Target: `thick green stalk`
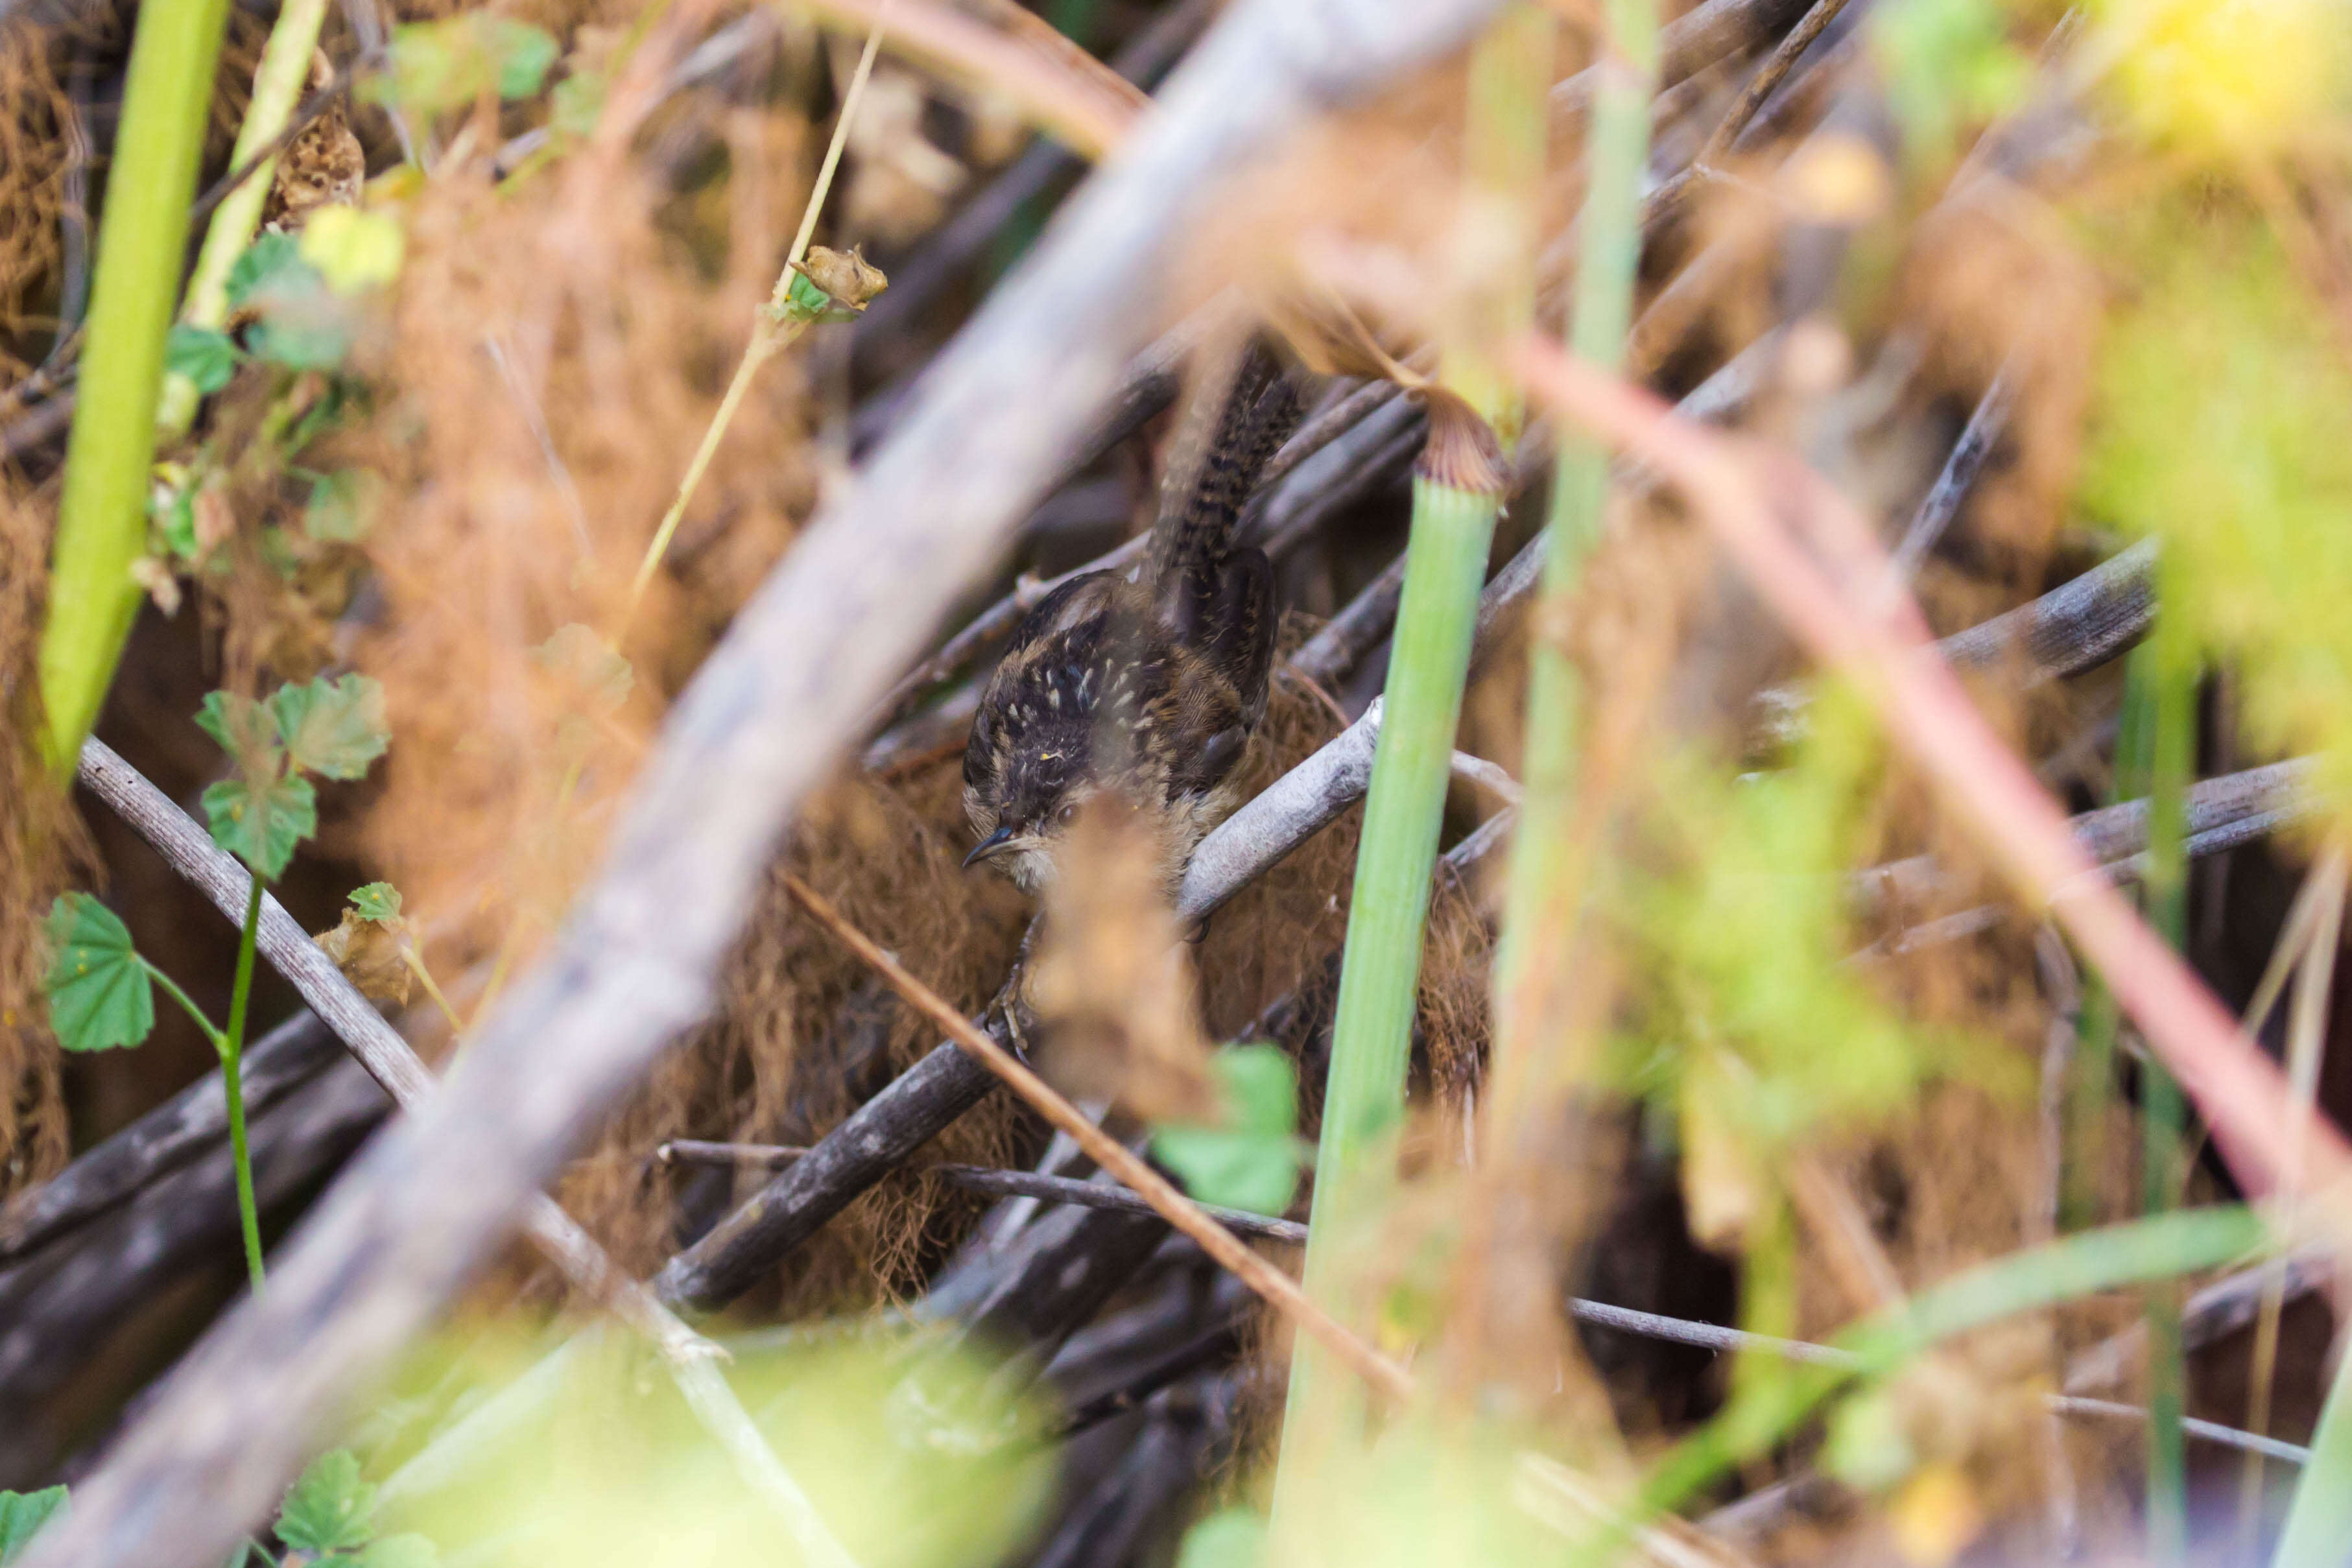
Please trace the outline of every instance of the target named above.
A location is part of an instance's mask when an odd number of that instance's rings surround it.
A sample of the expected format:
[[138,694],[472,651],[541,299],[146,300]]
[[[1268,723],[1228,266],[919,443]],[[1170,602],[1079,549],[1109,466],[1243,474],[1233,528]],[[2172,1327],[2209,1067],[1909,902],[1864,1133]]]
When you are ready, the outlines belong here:
[[[1324,1105],[1305,1283],[1310,1296],[1338,1311],[1344,1290],[1349,1244],[1386,1197],[1394,1135],[1401,1127],[1426,912],[1478,599],[1499,498],[1420,476],[1415,481],[1408,558],[1350,904]],[[1347,1420],[1353,1402],[1319,1397],[1318,1381],[1340,1374],[1302,1339],[1294,1351],[1276,1511],[1300,1468],[1291,1458],[1309,1427]]]
[[[230,159],[232,169],[245,166],[283,132],[310,73],[326,8],[326,0],[284,0],[256,72],[251,99]],[[194,326],[217,330],[227,317],[227,279],[235,262],[251,242],[273,180],[276,162],[273,158],[259,166],[215,207],[187,290],[180,320]],[[160,437],[167,440],[186,432],[201,399],[197,387],[185,375],[167,374],[157,416]]]
[[130,573],[147,534],[145,504],[166,335],[173,316],[203,132],[228,0],[175,0],[140,7],[105,204],[75,416],[68,443],[38,667],[48,763],[60,785],[70,777],[82,742],[95,720],[142,595]]
[[241,936],[227,1026],[218,1047],[222,1065],[240,1220],[251,1286],[257,1296],[264,1285],[264,1265],[255,1191],[247,1142],[245,1107],[241,1086],[241,1052],[255,963],[263,886],[259,872],[254,873]]
[[[1610,454],[1599,444],[1574,433],[1563,435],[1551,495],[1545,574],[1530,650],[1529,693],[1522,775],[1526,793],[1516,833],[1496,964],[1496,1103],[1506,1108],[1519,1103],[1533,1047],[1556,1028],[1559,999],[1547,994],[1548,984],[1559,981],[1576,897],[1571,831],[1584,699],[1580,676],[1559,636],[1580,584],[1583,565],[1601,531],[1608,493]],[[1657,67],[1657,0],[1606,0],[1607,39],[1593,102],[1587,187],[1570,343],[1577,356],[1614,370],[1623,363],[1641,245],[1641,178],[1648,155],[1651,98]]]
[[2340,1362],[2311,1443],[2311,1453],[2294,1494],[2271,1568],[2342,1568],[2347,1542],[2352,1542],[2352,1354]]
[[[2185,946],[2187,901],[2186,800],[2194,758],[2196,668],[2175,617],[2160,616],[2154,637],[2133,654],[2126,682],[2145,689],[2140,756],[2134,760],[2149,798],[2149,848],[2144,892],[2151,922],[2176,950]],[[2146,1310],[2150,1348],[2147,1505],[2150,1560],[2158,1564],[2182,1563],[2187,1553],[2184,1356],[2179,1282],[2166,1279],[2148,1289]],[[2153,1216],[2176,1207],[2183,1187],[2182,1143],[2186,1115],[2182,1093],[2173,1076],[2150,1056],[2143,1068],[2143,1208]]]
[[[1485,350],[1518,333],[1532,318],[1534,220],[1542,170],[1553,23],[1538,6],[1521,4],[1506,12],[1473,51],[1465,148],[1465,230],[1486,241],[1475,274],[1461,279],[1465,333],[1447,353],[1440,379],[1457,402],[1433,407],[1433,431],[1416,474],[1407,560],[1346,935],[1318,1152],[1313,1220],[1304,1277],[1309,1294],[1342,1315],[1351,1247],[1393,1182],[1393,1138],[1401,1125],[1427,910],[1477,607],[1504,482],[1493,431],[1508,440],[1519,424],[1516,393]],[[1302,1511],[1297,1499],[1311,1482],[1316,1444],[1350,1441],[1359,1403],[1304,1341],[1295,1350],[1275,1500],[1277,1531]]]

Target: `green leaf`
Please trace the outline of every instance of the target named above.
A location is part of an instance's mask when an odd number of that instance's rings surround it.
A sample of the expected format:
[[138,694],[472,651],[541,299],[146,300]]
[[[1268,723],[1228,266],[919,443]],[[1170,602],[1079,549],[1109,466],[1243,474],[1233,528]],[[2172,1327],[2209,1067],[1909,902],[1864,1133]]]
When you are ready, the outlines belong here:
[[225,689],[207,693],[195,717],[200,728],[241,764],[271,773],[276,769],[282,741],[277,716],[269,703],[256,701]]
[[201,550],[195,532],[193,494],[186,488],[169,492],[150,512],[158,523],[165,543],[174,555],[184,562],[194,562]]
[[94,897],[78,892],[59,896],[53,903],[45,927],[53,959],[43,986],[49,1000],[52,1028],[64,1050],[88,1052],[141,1044],[154,1026],[152,983],[122,922]]
[[234,342],[226,332],[180,322],[172,327],[166,340],[166,371],[186,377],[202,393],[215,393],[228,384],[243,356]]
[[497,90],[502,98],[510,100],[532,96],[541,90],[548,72],[561,54],[557,40],[543,28],[506,17],[476,14],[478,28],[483,38],[485,50],[494,63]]
[[310,271],[300,258],[298,239],[292,235],[271,232],[258,237],[232,265],[226,286],[229,304],[243,307],[260,288],[289,275],[298,275]]
[[219,847],[236,856],[267,881],[281,874],[299,844],[316,831],[316,795],[309,780],[299,776],[286,776],[263,785],[243,777],[217,782],[206,787],[202,797],[212,837]]
[[564,678],[597,705],[610,711],[624,703],[633,685],[634,668],[602,636],[582,623],[568,623],[531,651],[532,659],[545,668]]
[[346,1561],[354,1568],[434,1568],[437,1562],[437,1550],[428,1538],[413,1532],[387,1536],[374,1542]]
[[1198,1521],[1185,1533],[1177,1562],[1177,1568],[1256,1568],[1265,1555],[1266,1522],[1244,1508],[1229,1508]]
[[583,138],[592,134],[601,116],[607,93],[606,79],[599,72],[576,68],[554,88],[551,95],[550,126],[558,135]]
[[314,485],[305,509],[303,525],[306,535],[320,542],[357,543],[371,531],[383,488],[382,479],[371,470],[352,468],[321,476]]
[[402,898],[396,888],[388,882],[379,881],[365,885],[351,892],[347,897],[362,919],[381,923],[401,918]]
[[254,356],[295,370],[331,370],[342,363],[355,334],[355,322],[323,280],[306,268],[307,279],[284,285],[272,284],[255,298],[262,318],[248,332]]
[[30,1493],[0,1490],[0,1568],[17,1560],[45,1523],[64,1511],[68,1500],[68,1489],[62,1485]]
[[561,50],[554,37],[542,28],[511,19],[470,12],[440,22],[415,24],[396,27],[392,43],[390,70],[364,91],[373,100],[392,102],[414,114],[429,117],[472,103],[488,91],[510,100],[538,93]]
[[1998,116],[2021,102],[2032,81],[2032,62],[2009,41],[2005,14],[1998,0],[1903,0],[1874,12],[1868,22],[1870,44],[1885,74],[1890,102],[1902,132],[1906,158],[1915,169],[1937,164],[1951,154],[1962,126]]
[[1151,1147],[1156,1157],[1180,1178],[1189,1194],[1201,1202],[1266,1215],[1281,1215],[1295,1193],[1304,1151],[1296,1136],[1296,1075],[1288,1056],[1271,1045],[1234,1047],[1211,1058],[1226,1112],[1221,1126],[1166,1124],[1154,1131]]
[[289,1548],[313,1553],[359,1550],[374,1538],[369,1517],[373,1509],[377,1488],[361,1479],[359,1461],[349,1450],[336,1449],[318,1457],[289,1489],[282,1502],[275,1529],[278,1539]]
[[397,279],[404,256],[404,238],[397,221],[386,214],[341,205],[328,205],[315,212],[301,230],[298,246],[301,258],[316,268],[332,291],[348,296],[386,285]]
[[333,294],[320,270],[304,257],[301,242],[294,236],[272,233],[256,240],[232,268],[226,289],[232,305],[258,313],[259,321],[248,331],[247,341],[254,356],[297,369],[330,369],[341,363],[356,327],[349,309]]
[[2232,670],[2233,721],[2266,756],[2319,752],[2311,795],[2339,827],[2352,820],[2352,705],[2344,700],[2352,672],[2352,532],[2343,522],[2352,500],[2352,447],[2342,436],[2352,411],[2352,373],[2326,334],[2312,331],[2314,300],[2275,236],[2234,206],[2210,211],[2202,198],[2163,202],[2103,237],[2102,252],[2129,282],[2128,303],[2104,327],[2081,483],[2084,506],[2096,521],[2162,539],[2156,593],[2207,656]]
[[1920,1460],[1906,1431],[1903,1413],[1892,1390],[1882,1385],[1870,1387],[1845,1401],[1832,1414],[1819,1463],[1827,1473],[1864,1492],[1880,1492],[1890,1489],[1916,1469]]
[[283,686],[271,700],[293,768],[348,781],[363,776],[373,760],[383,753],[389,742],[382,688],[373,679],[348,674],[334,682],[322,676],[306,684]]

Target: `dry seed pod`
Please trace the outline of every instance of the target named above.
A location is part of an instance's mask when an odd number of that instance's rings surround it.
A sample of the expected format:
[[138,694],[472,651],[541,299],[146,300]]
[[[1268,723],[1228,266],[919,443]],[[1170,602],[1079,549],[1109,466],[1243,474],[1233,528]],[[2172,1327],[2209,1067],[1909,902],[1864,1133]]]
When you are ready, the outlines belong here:
[[336,929],[315,935],[313,941],[362,994],[370,999],[404,1005],[409,998],[413,976],[403,957],[400,934],[394,928],[396,922],[373,921],[362,916],[356,909],[346,908]]
[[852,310],[860,310],[887,286],[887,274],[865,259],[857,247],[845,252],[820,246],[812,246],[803,260],[794,263],[793,268],[830,297],[835,304]]

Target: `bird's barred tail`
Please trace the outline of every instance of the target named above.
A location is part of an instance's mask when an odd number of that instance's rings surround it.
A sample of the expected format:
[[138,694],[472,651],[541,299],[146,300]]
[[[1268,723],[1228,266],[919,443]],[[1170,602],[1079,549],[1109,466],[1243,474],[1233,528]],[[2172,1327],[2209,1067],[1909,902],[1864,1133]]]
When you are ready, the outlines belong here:
[[1214,423],[1195,415],[1172,454],[1143,582],[1155,585],[1163,602],[1190,587],[1197,593],[1232,549],[1235,528],[1268,460],[1297,426],[1301,411],[1294,390],[1275,354],[1253,339],[1229,375],[1229,387]]

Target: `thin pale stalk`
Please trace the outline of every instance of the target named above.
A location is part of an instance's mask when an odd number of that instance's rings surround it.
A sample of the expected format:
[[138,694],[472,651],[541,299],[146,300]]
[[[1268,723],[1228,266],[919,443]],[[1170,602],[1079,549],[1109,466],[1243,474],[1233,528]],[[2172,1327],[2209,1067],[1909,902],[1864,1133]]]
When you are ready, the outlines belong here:
[[411,946],[404,944],[401,949],[402,960],[451,1026],[453,1037],[463,1037],[465,1025],[429,972],[420,954]]
[[[251,98],[229,162],[232,169],[244,167],[281,136],[308,79],[326,10],[326,0],[288,0],[279,10],[255,75]],[[275,157],[262,160],[215,209],[186,292],[181,321],[197,327],[218,329],[227,316],[227,279],[236,260],[251,242],[274,177]],[[195,384],[184,375],[167,373],[157,415],[160,438],[168,440],[186,432],[201,399]]]
[[229,1013],[223,1037],[216,1042],[223,1068],[224,1084],[242,1234],[252,1289],[258,1296],[264,1285],[264,1266],[257,1203],[247,1144],[244,1099],[241,1088],[241,1053],[255,964],[263,887],[259,873],[254,875],[241,932]]
[[130,571],[145,545],[147,489],[166,337],[175,304],[192,197],[227,0],[180,0],[140,7],[111,167],[73,425],[68,442],[38,667],[48,766],[60,785],[68,779],[108,688],[142,595]]
[[217,1052],[222,1048],[226,1038],[223,1031],[212,1022],[188,994],[170,976],[152,963],[141,959],[141,964],[152,980],[164,991],[196,1026]]
[[614,642],[622,641],[701,480],[761,366],[797,339],[807,323],[784,314],[795,265],[803,259],[845,143],[846,136],[878,55],[890,0],[883,0],[845,95],[829,143],[785,262],[766,304],[757,315],[745,352],[635,576]]
[[[1562,635],[1581,582],[1582,566],[1600,535],[1609,492],[1611,456],[1604,446],[1580,432],[1564,435],[1555,469],[1542,594],[1531,625],[1529,692],[1522,779],[1526,798],[1514,842],[1506,910],[1496,963],[1496,1038],[1489,1105],[1502,1117],[1524,1108],[1530,1058],[1560,1030],[1564,998],[1554,993],[1570,948],[1577,891],[1571,822],[1582,730],[1583,691]],[[1572,353],[1613,371],[1623,364],[1641,247],[1640,186],[1649,148],[1650,104],[1658,66],[1656,0],[1608,0],[1604,57],[1597,64],[1582,237],[1570,335]]]
[[[1384,716],[1366,801],[1344,948],[1320,1136],[1304,1283],[1311,1299],[1337,1312],[1344,1311],[1352,1247],[1386,1199],[1403,1100],[1431,884],[1479,594],[1499,497],[1417,478],[1405,575],[1385,692]],[[1274,1501],[1277,1532],[1304,1511],[1298,1500],[1322,1468],[1316,1456],[1328,1444],[1345,1443],[1363,1401],[1303,1340],[1294,1351]]]
[[[2288,1082],[2294,1112],[2286,1131],[2292,1171],[2308,1137],[2330,1010],[2332,981],[2338,954],[2348,860],[2341,845],[2332,845],[2312,875],[2311,905],[2316,915],[2304,937],[2289,1023],[2287,1047]],[[2252,1354],[2247,1430],[2259,1437],[2268,1434],[2287,1271],[2283,1258],[2266,1265]],[[2257,1549],[2264,1469],[2260,1454],[2250,1450],[2241,1479],[2238,1523],[2241,1561],[2253,1562]],[[2291,1177],[2279,1193],[2281,1229],[2293,1233],[2300,1194]]]

